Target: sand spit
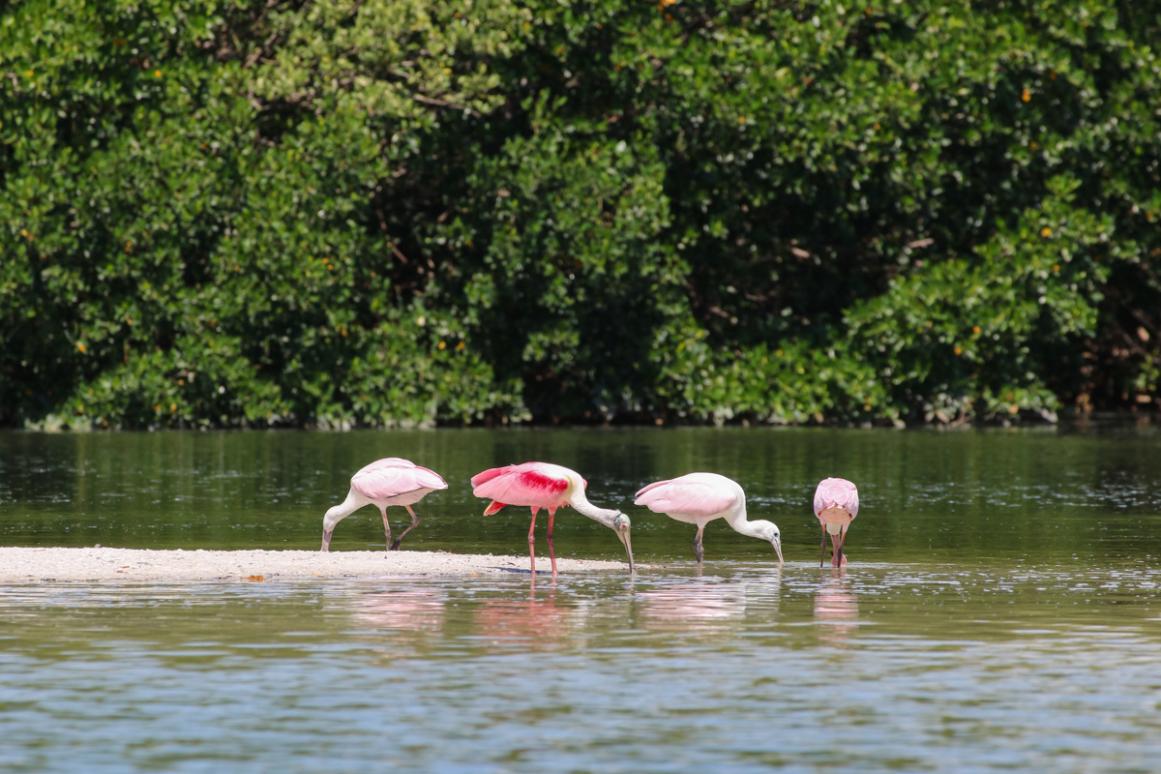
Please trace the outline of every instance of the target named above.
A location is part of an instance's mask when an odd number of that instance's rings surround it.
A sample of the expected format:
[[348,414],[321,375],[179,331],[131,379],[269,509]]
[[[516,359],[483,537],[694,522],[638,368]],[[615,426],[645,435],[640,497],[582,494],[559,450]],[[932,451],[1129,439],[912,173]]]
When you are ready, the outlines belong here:
[[[501,573],[528,569],[528,556],[478,555],[420,551],[336,551],[326,554],[316,551],[288,550],[145,550],[100,547],[84,548],[45,548],[1,547],[0,552],[0,583],[44,581],[253,581],[278,579],[343,578],[388,578],[410,576],[447,576]],[[624,562],[596,560],[558,559],[558,569],[561,574],[591,571],[627,571]],[[538,557],[538,570],[548,570],[547,557]]]

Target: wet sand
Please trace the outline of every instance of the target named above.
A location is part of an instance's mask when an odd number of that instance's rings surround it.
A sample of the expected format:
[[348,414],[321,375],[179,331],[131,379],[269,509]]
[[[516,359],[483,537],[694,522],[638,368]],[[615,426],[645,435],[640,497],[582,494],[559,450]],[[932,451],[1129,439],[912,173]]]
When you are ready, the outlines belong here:
[[[253,581],[283,579],[480,575],[528,571],[528,556],[482,555],[419,551],[334,551],[330,553],[296,550],[152,550],[99,547],[83,548],[40,548],[2,547],[0,551],[0,583],[44,581],[179,581],[194,580]],[[561,559],[557,560],[560,574],[594,571],[628,571],[623,561]],[[545,574],[550,567],[547,556],[537,556],[537,569]]]

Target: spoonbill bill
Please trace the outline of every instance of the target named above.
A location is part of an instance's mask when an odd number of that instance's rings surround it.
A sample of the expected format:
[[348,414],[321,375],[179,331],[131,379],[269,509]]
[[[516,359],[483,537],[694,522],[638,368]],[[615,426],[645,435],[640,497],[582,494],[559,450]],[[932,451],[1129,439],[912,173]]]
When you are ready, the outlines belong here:
[[[339,522],[358,509],[373,504],[381,511],[386,540],[387,550],[398,549],[404,537],[419,524],[420,520],[412,506],[432,491],[447,489],[446,481],[437,473],[403,458],[389,457],[372,462],[355,473],[351,479],[349,492],[343,502],[327,510],[324,516],[321,552],[328,552],[334,529]],[[386,508],[393,505],[404,507],[411,517],[411,523],[393,543]]]
[[830,534],[832,545],[832,567],[841,567],[847,563],[843,549],[848,528],[858,514],[859,500],[856,486],[848,480],[832,477],[822,480],[817,486],[813,502],[814,513],[819,520],[822,532],[820,542],[820,568],[823,564],[823,556],[825,549],[826,535]]
[[526,462],[485,470],[470,478],[474,496],[491,500],[482,514],[489,517],[509,505],[530,506],[531,518],[528,539],[531,570],[535,578],[535,525],[538,512],[542,507],[548,511],[547,539],[553,577],[557,572],[553,536],[555,515],[558,508],[571,506],[583,515],[613,530],[626,549],[630,573],[634,568],[630,535],[631,523],[629,517],[620,511],[600,508],[589,502],[586,496],[587,481],[577,472],[559,465],[543,462]]
[[781,565],[783,561],[779,529],[774,523],[764,520],[748,521],[746,512],[745,493],[741,486],[731,479],[715,473],[693,472],[674,479],[652,483],[639,490],[635,496],[635,504],[666,515],[675,520],[696,525],[697,531],[694,540],[694,549],[697,562],[703,562],[703,530],[709,522],[722,518],[736,531],[742,534],[770,542]]

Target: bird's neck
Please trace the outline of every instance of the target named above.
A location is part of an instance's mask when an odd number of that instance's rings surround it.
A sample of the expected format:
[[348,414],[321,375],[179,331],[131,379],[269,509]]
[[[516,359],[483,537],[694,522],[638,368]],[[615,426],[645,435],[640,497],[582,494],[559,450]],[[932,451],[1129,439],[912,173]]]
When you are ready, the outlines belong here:
[[367,504],[367,500],[357,495],[354,491],[350,491],[345,499],[341,504],[334,506],[327,510],[324,516],[324,529],[333,530],[334,526],[360,507]]
[[741,534],[752,537],[761,537],[759,533],[759,526],[755,523],[748,520],[745,503],[744,500],[730,512],[726,514],[724,518],[733,530]]
[[596,506],[589,502],[583,489],[577,488],[570,498],[569,504],[581,514],[609,528],[613,528],[614,520],[619,512],[614,509],[604,509]]

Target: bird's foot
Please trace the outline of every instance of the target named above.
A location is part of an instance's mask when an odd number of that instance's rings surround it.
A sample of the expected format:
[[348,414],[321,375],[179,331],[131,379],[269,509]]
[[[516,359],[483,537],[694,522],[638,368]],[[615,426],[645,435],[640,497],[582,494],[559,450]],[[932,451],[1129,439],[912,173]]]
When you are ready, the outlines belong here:
[[388,550],[398,550],[402,540],[398,539],[389,544]]

